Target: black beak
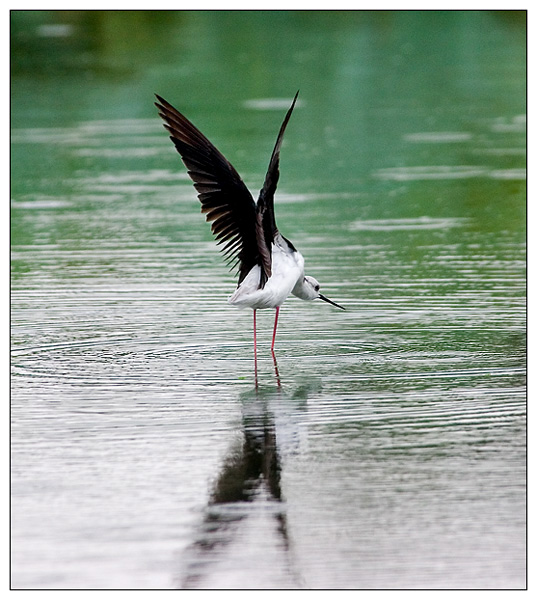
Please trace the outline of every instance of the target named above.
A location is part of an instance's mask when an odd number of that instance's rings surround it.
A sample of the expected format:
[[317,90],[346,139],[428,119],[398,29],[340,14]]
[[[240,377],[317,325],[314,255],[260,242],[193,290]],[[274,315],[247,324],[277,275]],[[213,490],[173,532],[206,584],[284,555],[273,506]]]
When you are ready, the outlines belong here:
[[338,308],[343,309],[341,310],[346,310],[345,308],[332,301],[323,295],[321,294],[319,294],[319,298],[324,301],[333,305]]

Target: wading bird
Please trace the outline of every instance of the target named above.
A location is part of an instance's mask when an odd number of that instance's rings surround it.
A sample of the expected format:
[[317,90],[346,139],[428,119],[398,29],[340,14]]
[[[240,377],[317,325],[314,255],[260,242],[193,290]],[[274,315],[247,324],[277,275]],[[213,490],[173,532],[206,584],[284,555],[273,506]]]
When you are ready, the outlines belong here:
[[268,168],[263,187],[256,203],[235,168],[191,122],[158,94],[156,105],[174,144],[193,182],[201,204],[201,212],[205,213],[218,244],[225,244],[222,249],[227,260],[239,267],[238,287],[228,300],[237,307],[249,307],[253,310],[254,354],[257,358],[256,327],[256,313],[258,309],[275,308],[275,317],[271,350],[273,354],[280,306],[291,293],[304,300],[313,300],[318,298],[339,308],[343,308],[320,293],[320,286],[317,280],[304,274],[304,258],[291,242],[280,233],[276,225],[274,210],[274,195],[279,177],[279,157],[284,133],[298,96],[297,92],[281,126]]

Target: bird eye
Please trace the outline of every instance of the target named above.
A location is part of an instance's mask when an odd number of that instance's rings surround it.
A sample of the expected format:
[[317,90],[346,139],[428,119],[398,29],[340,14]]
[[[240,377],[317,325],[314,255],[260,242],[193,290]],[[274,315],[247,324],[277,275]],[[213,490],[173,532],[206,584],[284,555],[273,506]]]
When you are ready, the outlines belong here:
[[314,286],[315,291],[319,291],[320,289],[320,285],[318,284]]

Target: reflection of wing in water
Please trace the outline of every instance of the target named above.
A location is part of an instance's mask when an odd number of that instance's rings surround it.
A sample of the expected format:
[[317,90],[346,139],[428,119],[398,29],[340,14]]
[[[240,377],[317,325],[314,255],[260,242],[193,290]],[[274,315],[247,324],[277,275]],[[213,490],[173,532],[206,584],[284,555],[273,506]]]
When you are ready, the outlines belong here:
[[279,388],[275,391],[257,389],[241,396],[243,410],[242,429],[242,441],[228,456],[216,481],[196,540],[187,550],[185,572],[181,582],[182,588],[294,588],[303,586],[292,565],[285,504],[281,487],[282,457],[300,452],[300,418],[306,407],[307,391],[300,387],[297,393],[289,396]]

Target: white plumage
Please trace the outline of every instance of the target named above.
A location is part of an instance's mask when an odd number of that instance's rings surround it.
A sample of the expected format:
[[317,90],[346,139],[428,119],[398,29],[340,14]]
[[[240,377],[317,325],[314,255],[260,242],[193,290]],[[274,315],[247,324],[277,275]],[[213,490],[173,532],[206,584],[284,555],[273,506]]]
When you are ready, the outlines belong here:
[[257,265],[252,268],[230,298],[228,302],[239,307],[249,307],[255,310],[279,307],[291,293],[297,292],[300,286],[295,290],[297,286],[304,278],[304,260],[299,251],[291,252],[282,236],[277,236],[275,241],[272,245],[272,274],[268,279],[263,288],[259,287],[261,272],[261,267]]

